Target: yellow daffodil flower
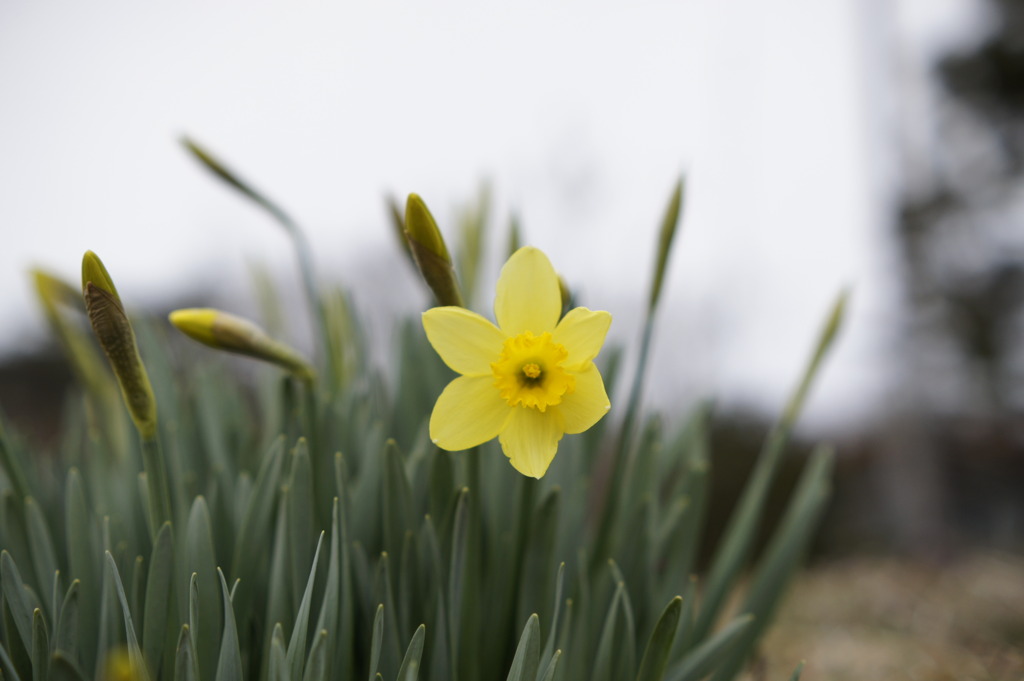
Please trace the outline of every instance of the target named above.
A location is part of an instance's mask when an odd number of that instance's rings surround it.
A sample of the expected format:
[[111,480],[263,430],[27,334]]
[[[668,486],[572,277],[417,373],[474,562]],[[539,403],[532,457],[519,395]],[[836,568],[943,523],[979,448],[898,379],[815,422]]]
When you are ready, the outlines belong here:
[[422,315],[428,340],[446,364],[461,375],[452,381],[438,398],[429,423],[430,437],[439,447],[451,451],[464,450],[498,437],[505,454],[519,473],[536,478],[542,477],[553,459],[563,434],[578,434],[592,427],[611,407],[601,376],[593,361],[602,346],[612,318],[608,312],[576,307],[559,320],[562,307],[558,276],[545,254],[532,246],[518,249],[503,267],[497,285],[494,307],[497,326],[479,314],[454,306],[432,308]]

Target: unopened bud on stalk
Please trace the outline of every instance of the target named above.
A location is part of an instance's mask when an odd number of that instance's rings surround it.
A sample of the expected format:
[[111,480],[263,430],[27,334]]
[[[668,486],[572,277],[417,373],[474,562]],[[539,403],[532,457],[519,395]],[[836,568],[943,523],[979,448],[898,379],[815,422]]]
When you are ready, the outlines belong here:
[[655,272],[650,291],[648,309],[649,313],[656,309],[663,285],[667,262],[675,235],[678,229],[682,207],[684,187],[684,179],[680,178],[674,188],[659,231],[658,248],[655,261]]
[[421,198],[415,194],[410,194],[407,201],[405,220],[405,233],[414,259],[424,279],[433,292],[437,301],[440,306],[463,306],[463,300],[451,257],[435,221]]
[[82,303],[80,292],[72,285],[57,276],[38,268],[33,268],[30,272],[39,298],[48,317],[52,314],[56,314],[57,306],[62,304],[77,307],[80,311]]
[[259,359],[276,364],[284,368],[301,380],[311,382],[315,375],[313,368],[296,350],[271,338],[263,329],[246,319],[213,308],[190,308],[173,311],[169,316],[171,323],[185,334],[197,341],[214,348]]
[[412,253],[410,243],[405,231],[405,219],[402,213],[400,205],[394,196],[388,195],[386,199],[387,208],[394,233],[398,239],[403,253],[415,266],[415,260]]
[[94,332],[109,361],[120,386],[123,398],[136,427],[143,439],[151,439],[156,435],[157,421],[156,400],[137,346],[135,335],[109,274],[95,253],[87,251],[83,258],[82,270],[83,292],[87,313]]

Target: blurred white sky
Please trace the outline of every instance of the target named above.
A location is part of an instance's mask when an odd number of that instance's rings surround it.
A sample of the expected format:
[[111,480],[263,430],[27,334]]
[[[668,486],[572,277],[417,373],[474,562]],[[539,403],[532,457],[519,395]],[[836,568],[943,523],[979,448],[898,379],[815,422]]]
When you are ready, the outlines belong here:
[[186,131],[287,207],[309,231],[323,279],[351,284],[364,306],[373,296],[354,277],[368,261],[400,267],[383,208],[384,194],[420,193],[450,234],[458,205],[474,195],[481,179],[491,180],[499,226],[516,209],[530,242],[544,249],[590,305],[612,310],[617,338],[632,342],[649,274],[657,225],[674,178],[684,169],[689,177],[685,221],[672,262],[655,348],[652,392],[656,397],[689,400],[704,396],[779,409],[796,378],[831,300],[843,285],[853,287],[853,304],[844,337],[812,398],[810,420],[829,425],[856,420],[884,407],[897,303],[887,232],[888,204],[899,178],[902,102],[898,89],[922,82],[929,54],[963,38],[980,20],[967,0],[755,0],[706,2],[595,4],[516,3],[515,8],[475,3],[278,3],[274,4],[7,2],[0,6],[0,282],[0,349],[20,348],[41,338],[41,322],[24,272],[37,263],[75,279],[83,250],[100,253],[129,305],[160,297],[194,276],[246,290],[246,263],[256,260],[288,273],[294,262],[284,235],[259,212],[198,168],[175,141]]

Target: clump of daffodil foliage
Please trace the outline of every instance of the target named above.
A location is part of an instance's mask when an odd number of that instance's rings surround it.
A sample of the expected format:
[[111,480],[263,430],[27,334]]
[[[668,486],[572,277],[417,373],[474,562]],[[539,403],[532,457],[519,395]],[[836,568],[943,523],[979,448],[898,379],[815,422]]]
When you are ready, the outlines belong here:
[[[682,201],[682,182],[674,191],[663,221],[635,374],[627,391],[619,390],[621,348],[602,348],[612,316],[572,304],[572,295],[545,254],[512,238],[495,293],[495,323],[471,310],[486,236],[483,203],[464,217],[455,258],[421,198],[411,195],[404,213],[391,206],[399,242],[438,304],[398,328],[391,371],[375,369],[366,335],[347,292],[318,283],[303,234],[285,212],[192,142],[185,144],[211,171],[261,206],[288,231],[296,246],[314,327],[315,356],[311,359],[291,347],[275,297],[263,295],[267,329],[227,312],[205,308],[178,310],[166,321],[132,319],[104,264],[90,251],[83,260],[81,289],[40,270],[33,275],[44,312],[78,379],[54,456],[39,452],[5,423],[0,433],[0,672],[5,680],[147,679],[220,681],[425,680],[599,681],[733,679],[750,658],[820,519],[829,488],[831,453],[823,447],[813,454],[766,549],[754,556],[753,540],[780,457],[822,357],[835,336],[843,308],[840,297],[784,413],[771,433],[707,570],[696,571],[714,453],[708,451],[708,408],[699,408],[676,430],[639,406],[655,316]],[[255,382],[240,379],[218,350],[260,359]],[[215,350],[173,342],[174,327]]]

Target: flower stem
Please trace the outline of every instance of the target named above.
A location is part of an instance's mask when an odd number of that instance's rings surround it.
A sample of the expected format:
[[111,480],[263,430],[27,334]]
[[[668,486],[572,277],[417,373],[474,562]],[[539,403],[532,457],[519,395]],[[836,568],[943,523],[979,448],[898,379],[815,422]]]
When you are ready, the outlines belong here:
[[172,521],[171,503],[165,463],[159,439],[156,435],[152,437],[145,437],[141,438],[144,471],[145,471],[148,494],[148,510],[151,535],[155,539],[164,522]]

